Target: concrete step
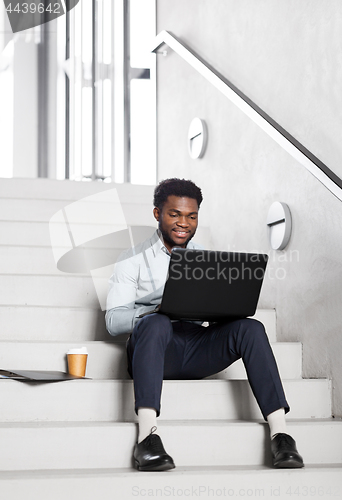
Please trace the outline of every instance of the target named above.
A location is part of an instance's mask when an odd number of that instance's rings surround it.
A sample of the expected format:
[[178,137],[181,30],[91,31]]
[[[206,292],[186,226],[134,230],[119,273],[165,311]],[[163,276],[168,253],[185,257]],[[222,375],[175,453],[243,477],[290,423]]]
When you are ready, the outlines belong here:
[[[0,467],[1,471],[38,470],[102,469],[132,466],[132,452],[137,434],[136,424],[130,423],[64,423],[53,423],[0,424],[0,441],[5,452],[0,455]],[[172,457],[177,467],[218,467],[239,465],[243,467],[250,466],[271,465],[269,429],[267,423],[241,422],[196,421],[159,422],[158,432],[162,437],[165,448]],[[311,421],[303,420],[288,423],[288,433],[293,436],[306,465],[313,464],[342,464],[342,450],[340,445],[342,437],[342,422],[330,421]]]
[[[53,216],[62,209],[68,207],[68,201],[64,200],[25,199],[10,198],[4,199],[0,199],[0,216],[2,221],[43,222],[49,222],[52,216]],[[120,200],[126,223],[133,225],[154,225],[155,221],[152,211],[152,202],[148,200],[134,203],[130,203]],[[112,216],[110,210],[102,210],[94,212],[98,224],[111,224]],[[86,222],[90,224],[93,222],[88,220],[82,220],[82,214],[80,210],[79,223]],[[101,216],[100,220],[98,217],[99,213]]]
[[257,309],[256,314],[252,317],[263,323],[269,339],[269,341],[274,343],[277,341],[276,330],[276,311],[273,309]]
[[[35,245],[37,246],[22,244],[23,245],[4,244],[0,245],[0,274],[65,274],[58,270],[54,256],[62,256],[70,250],[70,247],[58,246],[52,250],[50,240],[47,245]],[[110,263],[114,264],[122,251],[130,247],[129,234],[127,230],[127,237],[121,239],[114,237],[109,239],[102,238],[100,242],[100,247],[87,248],[87,253],[91,252],[89,256],[93,262],[99,262],[110,259]],[[208,228],[199,228],[196,237],[196,241],[200,242],[204,247],[209,248],[210,242],[210,236]],[[153,234],[155,225],[149,230],[144,232]],[[3,234],[2,241],[5,241]],[[44,239],[40,237],[40,242]]]
[[[277,362],[279,372],[282,379],[300,379],[302,376],[302,344],[300,343],[282,342],[271,343],[273,352]],[[243,379],[247,378],[245,369],[242,360],[238,360],[234,364],[210,378],[235,379]]]
[[[90,276],[90,273],[66,273],[58,269],[54,257],[51,247],[43,247],[9,246],[0,246],[0,274],[13,275],[18,274],[41,275],[54,275],[65,276],[70,274],[77,275]],[[106,251],[103,249],[94,248],[90,250],[92,258],[101,261],[101,258],[107,254],[113,258],[114,264],[124,248],[111,249]],[[61,247],[60,246],[59,250],[63,256],[70,249]]]
[[[2,379],[0,383],[0,398],[2,409],[0,416],[0,421],[7,422],[62,421],[104,421],[121,421],[128,422],[137,420],[134,411],[133,382],[129,380],[77,380],[49,383],[22,382]],[[164,380],[161,403],[162,409],[159,420],[181,420],[212,419],[221,420],[230,419],[249,420],[263,418],[247,380],[237,380],[206,379],[202,380]],[[287,417],[289,419],[304,418],[327,418],[331,416],[331,382],[326,379],[303,379],[301,380],[283,380],[283,387],[291,409]],[[14,370],[18,367],[4,367]]]
[[287,500],[291,498],[319,498],[326,500],[342,498],[342,468],[340,464],[308,465],[303,469],[297,470],[293,469],[281,470],[272,469],[266,466],[197,466],[178,466],[171,471],[155,473],[139,472],[130,468],[104,469],[49,470],[0,472],[0,487],[5,500],[18,500],[24,498],[28,500],[59,500],[63,498],[77,500],[93,500],[97,498],[104,500],[111,500],[118,498],[125,500],[148,497],[161,499],[165,497],[178,498],[199,498],[203,499],[241,497]]
[[99,307],[99,303],[94,286],[93,282],[91,277],[83,276],[67,275],[69,274],[55,276],[51,275],[18,275],[0,275],[0,304],[5,305],[16,305],[20,306],[27,305],[32,306],[67,307],[76,307],[91,308],[95,309]]
[[119,184],[115,183],[91,182],[82,182],[67,180],[38,179],[0,179],[0,198],[33,199],[56,200],[76,201],[84,197],[115,188],[118,190],[120,198],[133,203],[139,203],[143,200],[153,202],[154,185],[137,185],[126,183]]
[[[14,368],[26,370],[54,370],[67,371],[66,353],[70,348],[80,347],[80,343],[70,342],[10,342],[0,341],[0,367]],[[111,341],[83,342],[82,345],[86,346],[89,353],[86,376],[94,379],[128,379],[126,359],[125,340],[116,340]],[[298,343],[273,343],[272,347],[282,379],[300,379],[302,374],[302,345]],[[229,367],[210,378],[235,379],[246,379],[246,373],[242,361],[238,360]]]
[[[62,341],[71,342],[99,340],[108,340],[113,339],[106,330],[105,325],[104,312],[99,309],[90,309],[73,307],[21,306],[0,305],[0,323],[5,326],[0,333],[0,337],[1,341],[27,341],[28,338],[32,341]],[[270,342],[276,342],[276,319],[275,310],[258,310],[255,317],[261,321],[265,326]],[[126,336],[120,336],[115,339],[126,338]]]
[[18,245],[27,247],[34,246],[32,247],[40,246],[51,247],[51,242],[49,230],[49,226],[47,222],[35,222],[27,221],[23,222],[17,221],[4,221],[0,220],[0,241],[1,245],[9,245],[14,246]]
[[[48,222],[37,222],[27,221],[23,222],[19,221],[6,221],[0,220],[0,245],[18,246],[27,247],[47,247],[51,249],[51,242]],[[200,225],[197,229],[194,241],[206,248],[211,249],[210,234],[209,229],[205,226]],[[157,227],[154,220],[152,227]]]
[[99,309],[90,309],[73,307],[39,306],[18,306],[0,305],[0,323],[3,326],[0,333],[1,340],[18,341],[27,341],[28,338],[32,341],[54,341],[81,342],[93,340],[102,340],[111,339],[105,327],[104,312]]

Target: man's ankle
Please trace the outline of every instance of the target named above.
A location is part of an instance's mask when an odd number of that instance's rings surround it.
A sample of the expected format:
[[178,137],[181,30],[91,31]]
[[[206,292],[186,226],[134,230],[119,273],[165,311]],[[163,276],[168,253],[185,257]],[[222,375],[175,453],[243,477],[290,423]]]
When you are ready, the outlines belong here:
[[154,408],[140,407],[138,410],[138,418],[139,428],[138,443],[144,440],[151,432],[153,428],[157,429],[156,420],[156,411]]

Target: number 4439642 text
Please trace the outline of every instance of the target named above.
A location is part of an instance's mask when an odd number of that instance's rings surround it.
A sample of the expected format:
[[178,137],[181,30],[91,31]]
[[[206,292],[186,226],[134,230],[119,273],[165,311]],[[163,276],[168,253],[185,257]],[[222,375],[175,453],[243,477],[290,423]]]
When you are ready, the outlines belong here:
[[45,12],[52,14],[63,14],[63,11],[61,11],[62,5],[59,3],[51,3],[47,4],[41,3],[35,3],[24,3],[10,4],[6,7],[6,11],[10,13],[19,13],[24,14],[28,13],[32,14],[37,13],[43,14]]

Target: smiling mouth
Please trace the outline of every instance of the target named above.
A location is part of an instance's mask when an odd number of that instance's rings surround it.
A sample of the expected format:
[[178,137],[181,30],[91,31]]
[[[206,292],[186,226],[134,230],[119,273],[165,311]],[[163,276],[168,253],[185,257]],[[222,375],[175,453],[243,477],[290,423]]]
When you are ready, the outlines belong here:
[[177,236],[182,237],[184,237],[190,233],[187,231],[181,231],[173,230],[173,232],[175,232]]

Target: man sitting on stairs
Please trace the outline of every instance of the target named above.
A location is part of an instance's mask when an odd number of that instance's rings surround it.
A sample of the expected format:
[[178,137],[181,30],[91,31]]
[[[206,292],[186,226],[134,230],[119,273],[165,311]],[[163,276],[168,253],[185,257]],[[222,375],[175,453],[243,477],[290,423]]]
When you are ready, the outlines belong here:
[[128,371],[134,382],[135,411],[138,416],[139,430],[138,439],[133,452],[135,467],[141,471],[164,471],[175,467],[173,460],[165,451],[160,436],[155,433],[157,426],[156,418],[160,413],[160,399],[163,379],[200,379],[217,373],[242,357],[251,388],[263,415],[270,427],[271,445],[274,468],[298,468],[304,466],[302,458],[298,453],[294,439],[286,433],[285,415],[289,410],[275,360],[263,325],[259,321],[249,318],[221,323],[213,323],[206,327],[191,321],[172,321],[165,315],[156,312],[139,319],[139,315],[154,309],[161,301],[172,247],[201,248],[191,241],[197,229],[199,208],[203,198],[201,191],[191,180],[175,179],[163,180],[155,189],[153,214],[158,223],[158,228],[153,236],[136,247],[133,252],[128,250],[116,264],[107,300],[106,325],[110,335],[115,335],[131,332],[127,345]]

